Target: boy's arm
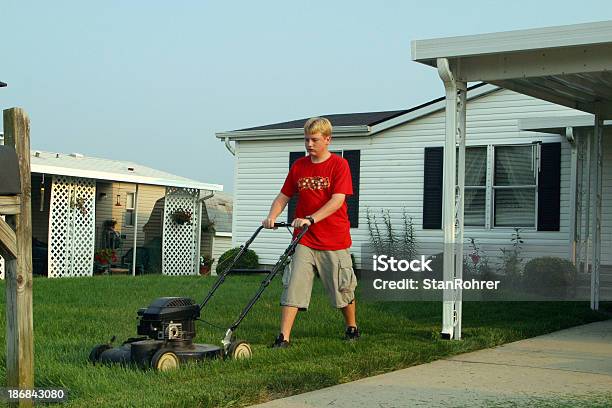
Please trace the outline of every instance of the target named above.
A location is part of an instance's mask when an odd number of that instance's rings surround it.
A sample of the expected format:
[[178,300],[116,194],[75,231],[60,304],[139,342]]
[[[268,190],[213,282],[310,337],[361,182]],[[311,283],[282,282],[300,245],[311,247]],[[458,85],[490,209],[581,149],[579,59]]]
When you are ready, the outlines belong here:
[[274,228],[274,223],[276,222],[276,218],[280,215],[291,198],[287,196],[281,192],[277,196],[273,202],[270,209],[269,213],[266,219],[261,222],[264,227],[269,229]]
[[[335,193],[321,208],[314,213],[309,216],[314,219],[315,223],[319,222],[326,218],[341,208],[345,200],[345,194],[339,193]],[[292,224],[295,227],[301,228],[304,225],[311,225],[310,220],[301,218],[303,219],[295,219]]]

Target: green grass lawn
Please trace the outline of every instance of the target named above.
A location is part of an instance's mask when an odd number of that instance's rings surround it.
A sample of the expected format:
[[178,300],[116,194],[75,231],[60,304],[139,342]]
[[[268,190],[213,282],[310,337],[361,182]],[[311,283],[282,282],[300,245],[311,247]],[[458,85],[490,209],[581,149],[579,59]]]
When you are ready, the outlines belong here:
[[[426,362],[452,355],[501,344],[604,318],[603,314],[592,312],[586,303],[464,303],[463,341],[442,341],[438,334],[441,324],[441,304],[430,302],[398,303],[358,303],[358,319],[363,335],[360,341],[352,344],[341,341],[344,329],[341,314],[330,307],[319,283],[315,287],[310,311],[299,315],[292,336],[292,347],[285,350],[268,349],[278,331],[280,279],[275,280],[239,328],[237,336],[252,343],[254,355],[251,360],[233,361],[218,360],[184,366],[178,371],[161,373],[126,367],[91,366],[87,361],[90,348],[116,335],[119,342],[136,334],[136,311],[160,296],[189,296],[199,302],[213,282],[212,278],[151,276],[133,278],[100,276],[95,278],[49,279],[34,279],[35,382],[37,387],[65,387],[70,393],[69,406],[140,406],[175,407],[242,406],[313,390]],[[204,311],[203,318],[219,326],[229,326],[258,287],[262,277],[236,276],[228,279]],[[198,342],[219,344],[224,332],[198,323]],[[5,355],[1,353],[0,376],[5,384]],[[4,336],[0,336],[1,349],[6,350]],[[2,289],[0,306],[4,308],[4,291]],[[3,333],[5,321],[1,319]]]

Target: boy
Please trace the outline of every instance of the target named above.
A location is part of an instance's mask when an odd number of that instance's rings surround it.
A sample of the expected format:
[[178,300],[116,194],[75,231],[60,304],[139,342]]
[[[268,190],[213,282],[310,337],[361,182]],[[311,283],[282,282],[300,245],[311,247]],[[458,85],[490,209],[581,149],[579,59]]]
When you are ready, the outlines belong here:
[[261,222],[265,228],[273,228],[276,220],[294,194],[299,193],[295,214],[292,226],[298,228],[308,225],[309,229],[297,247],[291,261],[290,268],[283,274],[283,292],[281,298],[281,319],[280,332],[272,347],[284,348],[289,346],[291,330],[298,310],[308,310],[314,277],[317,272],[329,297],[331,304],[342,311],[346,325],[345,340],[357,340],[360,336],[356,322],[354,293],[357,282],[353,269],[349,249],[351,245],[350,228],[345,197],[352,194],[352,180],[347,160],[328,151],[331,142],[332,126],[328,119],[315,117],[308,120],[304,125],[305,145],[308,155],[297,160],[291,167],[281,191],[273,202],[267,218]]

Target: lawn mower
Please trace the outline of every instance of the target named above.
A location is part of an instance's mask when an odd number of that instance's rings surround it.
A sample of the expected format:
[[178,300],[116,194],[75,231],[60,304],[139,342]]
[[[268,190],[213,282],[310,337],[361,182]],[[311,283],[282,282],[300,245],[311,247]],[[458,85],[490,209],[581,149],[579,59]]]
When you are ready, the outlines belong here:
[[[213,358],[250,358],[252,354],[251,346],[245,341],[235,339],[234,334],[237,328],[274,278],[285,266],[300,241],[307,231],[308,227],[303,228],[293,237],[291,242],[280,258],[262,282],[257,292],[242,311],[238,318],[227,330],[220,346],[209,344],[197,344],[192,341],[196,335],[196,320],[198,320],[203,309],[231,272],[233,267],[255,239],[264,226],[260,226],[246,243],[241,246],[239,251],[217,279],[201,304],[195,303],[192,299],[184,297],[164,297],[156,299],[147,307],[139,309],[137,313],[138,318],[137,333],[140,337],[132,337],[125,341],[118,347],[112,347],[115,337],[108,343],[95,346],[90,352],[89,359],[92,363],[115,364],[135,364],[141,367],[164,371],[177,368],[182,363]],[[275,228],[291,226],[286,223],[275,223]]]

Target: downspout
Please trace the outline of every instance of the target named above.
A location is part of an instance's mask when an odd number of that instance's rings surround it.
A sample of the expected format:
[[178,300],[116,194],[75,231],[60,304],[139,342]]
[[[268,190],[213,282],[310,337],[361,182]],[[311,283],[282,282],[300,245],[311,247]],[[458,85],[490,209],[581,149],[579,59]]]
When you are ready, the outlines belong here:
[[235,150],[230,144],[230,140],[228,136],[226,136],[224,140],[225,142],[224,141],[225,146],[230,153],[234,156],[235,156]]
[[[463,244],[464,222],[463,215],[465,164],[466,94],[467,85],[465,81],[457,80],[447,58],[437,58],[437,65],[438,73],[445,87],[445,134],[443,176],[443,212],[444,260],[443,273],[445,281],[463,278]],[[442,338],[457,340],[461,338],[462,298],[461,289],[445,290],[443,292],[443,307]]]
[[[132,263],[132,276],[136,275],[137,246],[138,224],[138,213],[139,191],[139,184],[136,184],[136,187],[134,195],[134,220],[133,218],[134,226],[133,246]],[[144,275],[144,270],[142,272]]]
[[575,144],[575,140],[574,131],[573,127],[566,127],[565,130],[565,136],[568,142],[571,146],[574,146]]

